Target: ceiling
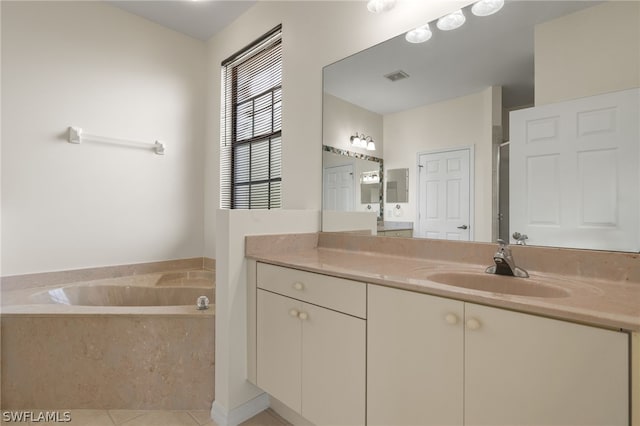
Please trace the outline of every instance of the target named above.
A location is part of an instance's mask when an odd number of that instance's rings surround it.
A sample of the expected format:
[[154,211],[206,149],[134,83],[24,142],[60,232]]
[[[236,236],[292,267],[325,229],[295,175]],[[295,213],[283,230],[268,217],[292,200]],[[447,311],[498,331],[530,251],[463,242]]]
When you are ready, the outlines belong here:
[[[478,92],[492,85],[503,86],[503,107],[510,108],[533,105],[534,91],[534,25],[600,3],[592,1],[544,1],[540,0],[526,1],[506,1],[502,11],[487,17],[475,17],[467,8],[463,10],[468,20],[461,28],[446,32],[440,31],[432,24],[433,37],[423,44],[412,44],[405,41],[404,34],[324,68],[324,91],[366,109],[383,115]],[[410,77],[393,83],[383,76],[399,70],[406,72]]]
[[112,0],[105,2],[112,5],[197,39],[206,41],[233,21],[258,1],[252,0],[184,0],[180,1],[166,0],[147,0],[127,1]]

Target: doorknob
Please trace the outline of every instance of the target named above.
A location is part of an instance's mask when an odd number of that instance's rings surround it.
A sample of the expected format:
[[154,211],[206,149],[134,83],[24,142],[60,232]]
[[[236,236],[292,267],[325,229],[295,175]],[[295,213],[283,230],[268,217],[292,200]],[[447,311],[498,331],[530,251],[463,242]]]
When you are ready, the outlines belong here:
[[456,228],[464,230],[468,229],[468,226],[466,225],[461,225],[463,226],[459,226]]

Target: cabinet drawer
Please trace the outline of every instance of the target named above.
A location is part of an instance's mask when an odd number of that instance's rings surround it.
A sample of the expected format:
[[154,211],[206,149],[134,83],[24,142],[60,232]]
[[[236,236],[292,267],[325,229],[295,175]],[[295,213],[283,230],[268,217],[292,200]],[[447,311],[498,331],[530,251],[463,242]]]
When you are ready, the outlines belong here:
[[300,300],[362,318],[366,318],[366,284],[359,282],[267,264],[257,263],[257,287]]

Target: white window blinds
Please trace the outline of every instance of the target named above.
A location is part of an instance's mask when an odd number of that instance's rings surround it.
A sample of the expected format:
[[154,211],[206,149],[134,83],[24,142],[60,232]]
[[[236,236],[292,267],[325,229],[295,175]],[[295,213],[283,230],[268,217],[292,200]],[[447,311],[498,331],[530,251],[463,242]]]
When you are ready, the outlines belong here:
[[223,86],[221,124],[220,175],[221,189],[220,204],[221,208],[239,209],[272,209],[281,207],[281,130],[282,108],[282,67],[281,26],[278,26],[260,39],[222,63],[222,80]]

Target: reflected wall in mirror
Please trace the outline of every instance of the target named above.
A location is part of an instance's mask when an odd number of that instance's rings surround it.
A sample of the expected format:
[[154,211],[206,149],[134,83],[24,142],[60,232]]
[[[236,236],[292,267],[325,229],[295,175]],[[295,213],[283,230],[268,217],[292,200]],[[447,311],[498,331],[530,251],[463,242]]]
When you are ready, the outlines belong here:
[[347,212],[354,211],[374,212],[382,219],[382,203],[383,193],[381,184],[382,178],[382,159],[364,154],[323,145],[323,210]]
[[[484,17],[473,16],[468,6],[462,10],[467,19],[463,26],[453,31],[439,31],[432,22],[432,39],[422,44],[407,43],[404,34],[326,67],[323,73],[323,144],[345,148],[349,135],[357,131],[372,135],[376,142],[376,156],[384,159],[385,168],[408,168],[412,181],[402,220],[414,222],[415,236],[433,235],[425,218],[436,215],[453,226],[458,219],[455,204],[447,201],[459,195],[457,184],[433,183],[425,174],[448,167],[461,167],[462,162],[419,163],[423,154],[472,148],[469,161],[470,185],[470,233],[475,241],[494,241],[499,237],[515,242],[512,233],[527,234],[527,244],[639,252],[640,248],[640,163],[638,118],[640,101],[640,1],[508,1],[498,13]],[[424,200],[435,200],[421,191],[439,192],[444,211]],[[401,71],[408,77],[391,81],[384,76]],[[395,207],[383,205],[381,212]]]
[[409,181],[409,170],[407,167],[402,169],[392,169],[387,171],[386,188],[386,203],[408,203]]

